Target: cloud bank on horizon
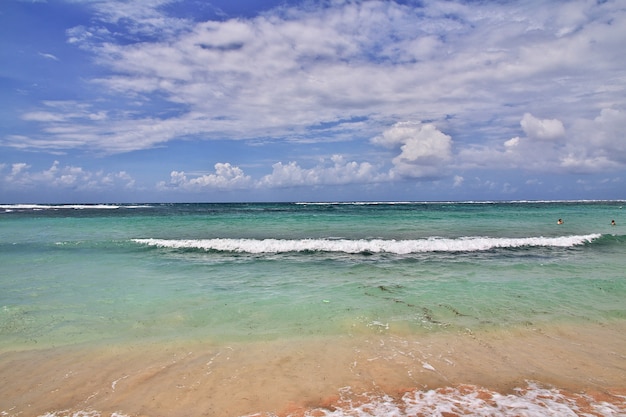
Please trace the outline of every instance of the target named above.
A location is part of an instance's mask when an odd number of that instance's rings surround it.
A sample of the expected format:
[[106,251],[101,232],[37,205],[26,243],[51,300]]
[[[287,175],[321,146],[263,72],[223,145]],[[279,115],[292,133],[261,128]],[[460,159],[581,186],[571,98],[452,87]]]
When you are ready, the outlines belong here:
[[621,1],[393,1],[278,1],[262,9],[253,1],[237,3],[184,0],[60,0],[56,2],[8,0],[0,8],[0,56],[7,65],[0,72],[0,89],[3,95],[0,134],[0,198],[1,202],[84,201],[393,200],[626,198],[626,53],[626,5]]

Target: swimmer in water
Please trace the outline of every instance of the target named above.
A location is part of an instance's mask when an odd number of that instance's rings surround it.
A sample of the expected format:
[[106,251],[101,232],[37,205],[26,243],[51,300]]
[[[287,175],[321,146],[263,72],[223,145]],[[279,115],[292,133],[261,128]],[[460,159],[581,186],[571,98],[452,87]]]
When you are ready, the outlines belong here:
[[557,224],[559,225],[563,224],[563,220],[562,219],[558,219]]
[[611,223],[612,226],[615,226],[616,224],[615,220],[612,220]]

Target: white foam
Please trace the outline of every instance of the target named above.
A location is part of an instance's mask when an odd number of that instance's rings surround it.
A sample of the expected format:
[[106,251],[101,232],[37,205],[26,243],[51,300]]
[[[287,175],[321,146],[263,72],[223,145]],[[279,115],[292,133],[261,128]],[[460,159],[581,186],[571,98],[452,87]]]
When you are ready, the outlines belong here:
[[[49,412],[38,417],[107,417],[109,414],[101,414],[100,412],[92,410],[83,410],[73,411],[65,410],[67,411],[53,412]],[[113,412],[109,417],[130,417],[128,416],[117,412]]]
[[384,253],[403,254],[433,252],[470,252],[491,250],[497,248],[540,247],[571,247],[590,242],[600,237],[600,234],[570,236],[511,238],[477,237],[444,238],[434,237],[422,239],[408,240],[362,239],[353,240],[345,239],[229,239],[225,238],[207,239],[133,239],[134,242],[151,246],[178,249],[196,249],[255,254],[270,253],[302,252],[306,251],[317,252],[370,253]]
[[33,204],[11,204],[9,205],[0,205],[0,208],[8,210],[48,210],[71,209],[77,210],[88,209],[117,209],[121,207],[119,205],[105,204],[61,204],[55,205]]
[[[328,408],[314,408],[297,412],[296,416],[355,417],[405,417],[422,416],[443,417],[447,415],[482,417],[494,416],[511,417],[523,416],[528,417],[565,417],[588,416],[619,417],[626,415],[626,397],[612,394],[613,403],[603,401],[586,394],[565,392],[558,389],[542,387],[532,382],[527,382],[526,388],[518,388],[514,394],[504,394],[471,385],[463,385],[456,387],[446,387],[433,390],[415,390],[407,392],[400,398],[381,393],[375,394],[371,393],[357,394],[349,387],[339,389],[339,399]],[[75,411],[66,410],[46,413],[38,417],[128,417],[120,412],[106,414],[93,410],[81,410]],[[265,412],[257,412],[244,417],[274,417],[275,413]],[[0,415],[9,414],[0,410]]]
[[479,390],[474,387],[467,387],[459,389],[448,389],[425,391],[418,391],[407,394],[403,397],[404,415],[424,415],[441,416],[445,412],[461,415],[484,416],[547,416],[576,416],[581,415],[580,402],[584,402],[596,410],[602,409],[605,417],[623,415],[618,406],[602,402],[597,402],[592,398],[583,394],[572,394],[566,395],[556,389],[542,388],[531,382],[526,389],[519,389],[517,394],[504,395],[499,393],[485,390]]
[[296,202],[295,205],[402,205],[425,204],[431,205],[448,204],[468,204],[483,205],[500,204],[543,204],[566,203],[605,203],[626,202],[626,200],[620,199],[589,199],[567,200],[558,199],[554,200],[462,200],[458,201],[454,200],[428,201],[346,201],[310,202]]
[[[599,401],[585,394],[566,394],[557,389],[542,388],[530,382],[526,388],[517,390],[516,394],[505,395],[468,385],[457,388],[444,388],[435,390],[407,392],[401,399],[395,399],[387,395],[354,395],[349,388],[342,389],[340,402],[332,409],[319,409],[307,410],[304,416],[348,417],[392,417],[425,416],[442,417],[448,415],[466,416],[541,417],[547,416],[556,417],[575,417],[581,415],[601,415],[605,417],[613,417],[624,416],[626,401],[616,404]],[[264,413],[256,416],[266,416]]]

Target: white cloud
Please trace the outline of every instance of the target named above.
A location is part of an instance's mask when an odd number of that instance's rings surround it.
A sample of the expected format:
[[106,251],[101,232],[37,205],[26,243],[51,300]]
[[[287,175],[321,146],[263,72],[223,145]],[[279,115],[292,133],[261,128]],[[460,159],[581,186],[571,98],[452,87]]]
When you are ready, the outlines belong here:
[[23,113],[21,119],[27,121],[46,122],[59,122],[67,120],[68,115],[60,113],[55,113],[43,111],[37,111],[33,112]]
[[504,142],[504,145],[506,149],[513,149],[520,145],[520,141],[521,141],[520,137],[515,137]]
[[601,109],[600,115],[591,120],[583,119],[576,120],[572,129],[572,142],[576,147],[585,148],[588,153],[604,155],[620,163],[626,164],[626,140],[623,139],[626,128],[626,114],[622,111],[610,108]]
[[626,119],[618,109],[602,109],[599,116],[592,119],[577,119],[572,121],[572,127],[566,130],[559,120],[537,118],[526,112],[520,123],[527,136],[511,138],[500,144],[482,145],[461,149],[457,156],[458,163],[465,168],[473,168],[483,166],[494,168],[511,168],[532,171],[560,173],[596,173],[604,171],[614,171],[626,167],[626,141],[620,139],[626,128]]
[[128,173],[121,171],[116,173],[92,172],[76,166],[62,166],[57,160],[49,168],[41,171],[33,171],[31,166],[25,163],[12,163],[10,172],[5,172],[6,164],[0,164],[0,189],[13,190],[21,190],[39,187],[47,189],[67,189],[95,191],[118,187],[125,188],[132,188],[136,182]]
[[571,153],[561,157],[561,167],[568,171],[579,173],[589,173],[602,172],[602,171],[618,169],[620,166],[614,161],[605,156],[599,156],[579,155]]
[[379,174],[372,164],[365,162],[346,161],[342,155],[334,155],[328,160],[323,160],[317,165],[311,168],[303,168],[295,162],[285,163],[279,162],[272,165],[272,173],[264,176],[258,180],[254,180],[240,168],[227,163],[216,163],[215,172],[210,174],[191,174],[181,171],[172,171],[168,182],[162,181],[157,184],[157,188],[161,190],[173,190],[196,191],[216,189],[223,190],[252,189],[258,188],[269,189],[308,186],[320,186],[354,184],[378,182],[388,180],[387,176]]
[[197,191],[205,189],[218,189],[222,190],[235,189],[243,189],[251,187],[252,183],[251,177],[245,174],[239,167],[233,166],[229,163],[217,163],[214,167],[216,172],[209,174],[205,174],[189,178],[185,172],[181,171],[172,171],[170,175],[170,182],[159,182],[156,187],[162,190],[167,189],[176,189],[190,191]]
[[[195,22],[165,15],[165,0],[143,2],[97,1],[92,3],[102,24],[96,18],[92,27],[77,27],[68,31],[68,41],[92,50],[99,64],[110,73],[96,80],[120,99],[151,101],[155,95],[183,108],[176,116],[157,118],[142,114],[140,107],[132,117],[122,111],[100,126],[85,118],[72,120],[77,132],[87,130],[92,138],[84,146],[116,152],[147,148],[183,136],[244,138],[297,136],[308,132],[308,127],[356,116],[367,118],[366,134],[377,135],[391,122],[402,120],[441,120],[448,114],[456,115],[448,122],[458,131],[468,131],[470,127],[478,134],[487,127],[478,127],[493,118],[509,120],[521,103],[534,102],[533,114],[545,113],[546,108],[559,109],[559,121],[566,115],[587,117],[596,102],[624,103],[622,72],[626,59],[616,52],[618,41],[626,36],[626,15],[617,2],[608,1],[598,5],[582,1],[570,3],[533,4],[428,2],[419,8],[383,1],[329,3],[326,7],[283,7],[251,19]],[[523,126],[528,136],[547,139],[559,137],[560,128],[558,119],[538,120],[529,115]],[[54,131],[45,131],[44,149],[56,138],[61,149],[77,145]],[[25,118],[53,124],[64,115],[31,112]],[[129,125],[138,126],[132,147],[125,133]],[[516,128],[513,123],[499,127],[510,132]],[[118,25],[114,34],[106,29],[109,24]],[[595,92],[595,97],[583,96],[582,90]],[[128,36],[123,42],[115,36]]]
[[543,182],[540,180],[536,178],[534,178],[525,181],[525,184],[531,186],[538,186],[542,185]]
[[151,148],[166,142],[172,138],[202,133],[212,122],[201,115],[189,113],[178,118],[160,119],[156,117],[134,118],[132,112],[102,110],[94,111],[93,106],[70,101],[46,101],[46,110],[24,113],[21,119],[43,124],[42,134],[32,136],[12,135],[4,138],[4,145],[22,149],[33,148],[48,150],[82,149],[94,149],[110,153],[119,153]]
[[49,123],[50,127],[58,126],[60,123],[64,123],[86,121],[100,121],[108,119],[107,111],[101,110],[91,111],[92,105],[81,103],[74,101],[46,101],[42,103],[46,106],[46,110],[26,112],[21,115],[22,120],[43,123]]
[[502,189],[502,193],[507,194],[512,194],[516,192],[517,190],[517,188],[511,185],[511,184],[507,182],[503,184]]
[[[626,11],[620,1],[525,2],[425,2],[418,7],[391,1],[334,1],[268,10],[256,17],[200,22],[167,16],[169,0],[129,1],[97,0],[87,4],[97,12],[87,24],[66,30],[68,43],[92,54],[100,78],[88,80],[103,93],[90,101],[47,101],[22,113],[21,122],[37,129],[0,136],[0,144],[19,149],[61,153],[77,149],[102,153],[121,153],[163,146],[174,139],[255,139],[318,143],[315,151],[324,156],[338,151],[324,148],[325,143],[351,140],[369,154],[331,157],[311,167],[291,156],[277,155],[271,173],[256,180],[234,164],[218,163],[212,173],[192,173],[179,166],[159,188],[185,190],[267,188],[390,181],[397,179],[439,177],[466,169],[487,170],[502,168],[544,172],[574,173],[621,169],[626,165],[624,68],[626,63],[621,44],[626,37]],[[35,173],[24,167],[15,176],[32,182],[41,177],[67,187],[78,184],[132,182],[121,175],[98,173],[58,166],[55,171]],[[457,188],[464,183],[459,175],[452,181]]]
[[10,178],[14,178],[24,171],[30,167],[28,164],[24,163],[16,163],[12,164],[12,170],[11,168]]
[[560,166],[568,171],[584,173],[595,173],[605,171],[613,171],[626,166],[626,142],[623,138],[623,133],[626,129],[626,117],[622,111],[607,108],[602,110],[599,116],[592,120],[580,119],[575,121],[570,139],[563,150],[563,155],[560,161]]
[[566,132],[562,122],[556,119],[546,119],[540,120],[529,113],[525,113],[520,123],[523,130],[530,139],[549,140],[556,140],[562,138]]
[[42,57],[50,60],[59,61],[59,58],[54,55],[49,53],[44,53],[40,52],[37,54]]
[[388,147],[399,147],[401,153],[393,159],[394,173],[402,176],[415,177],[430,176],[440,174],[443,170],[444,164],[451,159],[452,138],[438,130],[434,125],[415,122],[400,122],[383,132],[383,134],[372,139],[372,143]]
[[300,167],[296,162],[291,162],[287,164],[277,163],[272,166],[273,170],[271,174],[264,176],[258,183],[258,187],[276,188],[300,186],[335,185],[379,182],[384,180],[384,176],[377,173],[376,168],[371,164],[367,162],[358,163],[354,161],[346,161],[344,157],[340,155],[333,155],[330,160],[331,164],[327,164],[325,160],[316,166],[308,169]]
[[97,39],[109,42],[122,38],[125,42],[132,41],[144,41],[146,36],[157,38],[164,38],[172,36],[188,28],[189,22],[184,19],[167,16],[162,9],[169,4],[176,3],[176,0],[145,0],[137,1],[115,0],[93,0],[89,3],[95,11],[97,19],[109,26],[116,25],[115,30],[109,31],[106,27],[97,25],[87,28],[80,26],[69,31],[70,36],[69,41],[74,43]]

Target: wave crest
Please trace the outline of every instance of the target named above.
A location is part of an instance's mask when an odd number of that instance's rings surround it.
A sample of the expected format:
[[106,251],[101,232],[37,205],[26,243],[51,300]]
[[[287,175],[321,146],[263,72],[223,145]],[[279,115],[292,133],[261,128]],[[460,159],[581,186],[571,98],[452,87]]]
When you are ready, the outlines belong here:
[[502,238],[486,237],[472,237],[444,238],[434,237],[411,240],[359,239],[352,240],[348,239],[237,239],[225,238],[203,239],[132,239],[137,243],[155,247],[178,249],[195,249],[213,251],[260,254],[265,253],[310,252],[376,253],[383,253],[404,254],[434,252],[466,252],[485,251],[498,248],[540,247],[572,247],[588,243],[600,237],[601,234],[548,237]]

